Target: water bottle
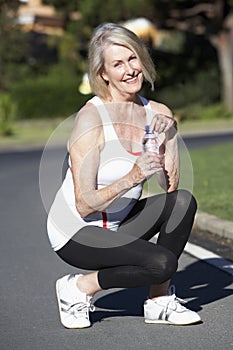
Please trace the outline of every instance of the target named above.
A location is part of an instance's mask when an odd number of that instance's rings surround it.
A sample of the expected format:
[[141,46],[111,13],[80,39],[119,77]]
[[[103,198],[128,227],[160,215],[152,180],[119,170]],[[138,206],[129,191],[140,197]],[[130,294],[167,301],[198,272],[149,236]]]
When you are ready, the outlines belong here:
[[159,149],[158,136],[156,132],[151,132],[150,129],[149,125],[146,125],[145,128],[146,133],[145,134],[143,138],[143,152],[149,151],[154,153],[159,154]]

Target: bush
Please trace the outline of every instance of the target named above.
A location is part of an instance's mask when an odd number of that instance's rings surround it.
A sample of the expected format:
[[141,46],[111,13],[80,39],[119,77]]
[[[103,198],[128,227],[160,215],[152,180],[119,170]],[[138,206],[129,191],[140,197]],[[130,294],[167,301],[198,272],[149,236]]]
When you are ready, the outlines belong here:
[[187,106],[184,108],[175,110],[175,114],[177,118],[179,121],[190,120],[203,120],[220,119],[224,119],[233,118],[233,113],[226,110],[226,109],[221,103],[217,103],[207,106],[203,106],[199,104],[194,104]]
[[13,120],[15,116],[16,110],[16,105],[12,100],[9,94],[2,94],[0,97],[0,133],[5,136],[9,136],[13,135],[14,131],[13,126]]
[[182,83],[177,83],[168,87],[161,89],[161,91],[156,92],[156,99],[168,105],[171,109],[175,109],[184,108],[185,106],[193,104],[206,105],[214,103],[219,100],[220,96],[220,86],[218,78],[218,74],[217,70],[213,68],[212,70],[208,71],[202,71],[198,72],[195,76],[190,76],[189,80]]
[[78,91],[78,86],[82,78],[68,70],[64,71],[65,70],[54,69],[46,76],[42,76],[34,79],[30,78],[25,81],[15,83],[11,89],[11,96],[17,104],[18,108],[17,118],[22,119],[63,117],[68,116],[76,112],[87,99],[87,96],[83,96]]

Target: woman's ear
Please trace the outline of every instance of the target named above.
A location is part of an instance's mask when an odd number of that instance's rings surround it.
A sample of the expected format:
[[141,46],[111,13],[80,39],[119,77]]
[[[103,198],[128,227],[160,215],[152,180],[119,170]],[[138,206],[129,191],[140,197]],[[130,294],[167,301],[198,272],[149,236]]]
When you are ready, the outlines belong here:
[[101,76],[106,83],[108,83],[109,82],[107,74],[106,74],[104,70],[101,74]]

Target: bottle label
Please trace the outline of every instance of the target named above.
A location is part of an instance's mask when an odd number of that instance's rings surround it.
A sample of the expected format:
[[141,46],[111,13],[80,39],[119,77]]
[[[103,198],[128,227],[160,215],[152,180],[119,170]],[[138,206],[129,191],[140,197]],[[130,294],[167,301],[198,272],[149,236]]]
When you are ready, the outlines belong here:
[[148,151],[151,152],[158,154],[159,152],[159,146],[156,139],[155,138],[153,139],[148,139],[146,143],[144,145],[144,152]]
[[145,136],[143,140],[143,152],[149,151],[154,153],[159,154],[159,144],[156,136],[155,136],[151,134],[150,133],[150,137],[147,137],[148,135]]
[[143,139],[143,151],[145,152],[147,151],[152,152],[158,154],[159,154],[159,145],[157,135],[157,133],[150,132],[150,128],[149,125],[146,125],[145,130],[146,132]]

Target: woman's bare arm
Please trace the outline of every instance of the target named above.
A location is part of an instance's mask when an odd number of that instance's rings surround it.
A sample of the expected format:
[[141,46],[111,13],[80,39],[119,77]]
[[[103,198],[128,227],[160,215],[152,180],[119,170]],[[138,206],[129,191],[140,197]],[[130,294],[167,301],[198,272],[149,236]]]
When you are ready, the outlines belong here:
[[85,217],[94,212],[105,210],[113,201],[121,196],[133,187],[140,183],[149,175],[151,175],[152,170],[146,170],[146,164],[153,160],[147,154],[137,160],[129,173],[105,188],[97,189],[97,176],[100,158],[100,153],[104,145],[104,135],[101,120],[97,113],[94,113],[86,109],[80,113],[76,121],[75,126],[69,141],[69,150],[71,161],[74,186],[76,203],[76,207],[81,216]]
[[[177,127],[176,122],[173,117],[172,113],[168,107],[163,104],[154,103],[152,102],[152,108],[158,113],[165,116],[164,121],[168,124],[163,135],[162,134],[163,140],[161,147],[161,152],[165,154],[164,163],[164,167],[163,171],[159,172],[157,176],[158,182],[161,187],[167,192],[171,192],[177,189],[179,182],[180,171],[179,156],[178,144],[177,137]],[[156,118],[152,123],[152,128],[155,128]],[[161,127],[159,124],[159,128],[161,131]]]

